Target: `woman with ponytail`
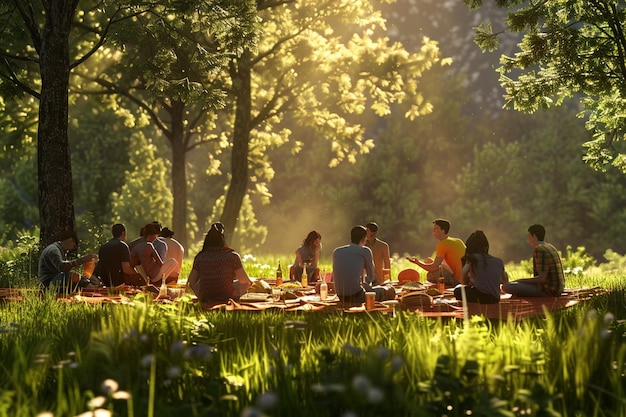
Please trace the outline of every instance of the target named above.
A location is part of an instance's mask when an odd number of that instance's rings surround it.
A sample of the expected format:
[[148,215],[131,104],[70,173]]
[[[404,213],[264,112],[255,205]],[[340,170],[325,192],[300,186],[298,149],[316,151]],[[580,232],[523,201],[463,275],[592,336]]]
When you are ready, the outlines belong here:
[[244,268],[239,254],[225,244],[224,227],[220,222],[212,224],[206,235],[202,249],[195,257],[192,269],[188,279],[189,284],[201,303],[226,302],[230,299],[237,300],[241,295],[245,294],[251,282]]

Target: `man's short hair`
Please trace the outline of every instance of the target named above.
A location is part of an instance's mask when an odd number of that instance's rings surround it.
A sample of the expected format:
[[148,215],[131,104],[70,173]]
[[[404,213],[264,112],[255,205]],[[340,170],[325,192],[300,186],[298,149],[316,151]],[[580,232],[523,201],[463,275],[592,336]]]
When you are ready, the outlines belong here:
[[545,229],[542,225],[538,224],[533,224],[528,228],[528,232],[532,235],[536,236],[539,241],[543,241],[545,237]]
[[153,235],[158,235],[160,230],[158,228],[154,223],[150,223],[145,225],[143,229],[144,229],[143,237],[145,237]]
[[122,224],[118,223],[113,225],[111,230],[112,230],[113,239],[114,238],[119,238],[126,230],[126,228],[124,224]]
[[379,227],[378,226],[375,222],[369,222],[368,224],[367,222],[366,229],[367,229],[374,233],[378,231]]
[[78,246],[79,242],[76,232],[72,230],[64,230],[59,233],[59,240],[62,241],[72,238],[77,246]]
[[448,234],[450,229],[450,222],[444,219],[437,219],[433,221],[433,224],[435,224],[439,226],[446,234]]
[[351,233],[351,243],[358,244],[367,236],[367,232],[365,227],[360,225],[352,228]]

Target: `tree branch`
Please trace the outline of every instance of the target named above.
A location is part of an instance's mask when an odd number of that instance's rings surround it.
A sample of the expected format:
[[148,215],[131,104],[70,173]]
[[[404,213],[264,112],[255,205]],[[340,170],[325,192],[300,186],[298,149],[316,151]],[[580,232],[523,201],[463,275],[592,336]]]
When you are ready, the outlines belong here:
[[103,31],[99,33],[100,37],[98,41],[87,53],[77,60],[70,65],[70,70],[78,66],[84,62],[88,59],[105,43],[108,32],[113,24],[117,23],[122,21],[142,14],[148,10],[139,11],[123,17],[115,21],[115,16],[123,10],[122,8],[118,8],[111,16],[108,20],[107,24],[103,30]]
[[34,45],[38,55],[41,51],[41,34],[34,15],[34,11],[31,4],[29,2],[29,10],[27,11],[24,5],[22,0],[13,0],[13,3],[19,12],[29,32]]
[[20,81],[14,71],[12,71],[11,67],[6,57],[2,60],[9,74],[9,76],[0,73],[0,77],[4,78],[18,87],[27,93],[39,100],[42,94],[34,90],[24,83]]

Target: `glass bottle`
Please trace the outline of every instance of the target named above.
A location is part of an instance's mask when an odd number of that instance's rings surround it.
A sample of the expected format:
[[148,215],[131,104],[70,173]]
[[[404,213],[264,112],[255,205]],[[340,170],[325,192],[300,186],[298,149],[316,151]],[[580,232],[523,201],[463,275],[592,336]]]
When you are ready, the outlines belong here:
[[275,285],[278,286],[282,285],[283,281],[282,276],[282,271],[280,263],[280,261],[279,260],[278,265],[276,272],[276,281]]
[[304,265],[303,268],[303,270],[301,278],[301,283],[302,287],[307,287],[308,285],[308,277],[306,267],[306,265]]
[[441,293],[443,294],[445,290],[445,281],[444,279],[443,268],[441,264],[439,267],[439,276],[437,284],[437,290]]
[[324,300],[327,298],[328,294],[328,285],[325,280],[322,280],[322,281],[320,285],[320,300]]

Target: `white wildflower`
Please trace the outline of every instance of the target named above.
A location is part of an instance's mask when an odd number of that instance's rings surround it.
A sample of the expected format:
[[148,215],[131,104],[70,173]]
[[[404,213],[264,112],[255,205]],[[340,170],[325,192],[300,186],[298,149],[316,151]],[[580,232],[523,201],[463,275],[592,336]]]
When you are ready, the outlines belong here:
[[98,396],[93,398],[88,402],[88,406],[91,410],[92,409],[98,408],[104,406],[105,403],[106,405],[106,397],[102,396]]
[[106,395],[109,395],[117,391],[119,387],[119,385],[116,380],[111,379],[107,379],[102,383],[101,388],[102,392]]

